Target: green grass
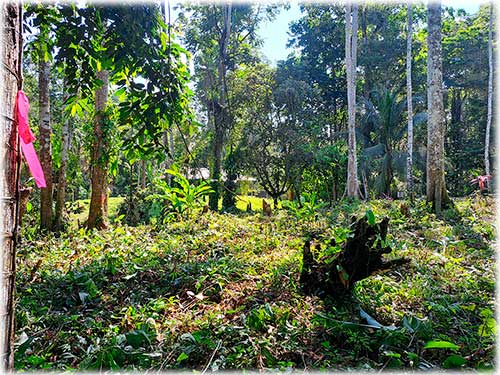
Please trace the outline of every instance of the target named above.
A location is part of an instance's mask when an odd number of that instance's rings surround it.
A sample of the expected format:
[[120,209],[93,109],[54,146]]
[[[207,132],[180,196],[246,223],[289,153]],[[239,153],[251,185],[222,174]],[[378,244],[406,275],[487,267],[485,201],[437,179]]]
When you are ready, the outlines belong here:
[[[470,369],[491,368],[495,351],[493,310],[494,290],[494,201],[464,199],[456,202],[456,209],[445,212],[445,220],[430,213],[424,202],[417,202],[407,218],[401,214],[400,202],[380,201],[340,203],[332,210],[319,212],[316,223],[301,222],[282,209],[269,218],[260,213],[239,215],[210,213],[167,225],[130,227],[118,224],[103,231],[74,230],[60,237],[48,236],[20,243],[17,273],[17,336],[27,341],[16,347],[16,369],[78,370],[120,368],[131,370],[204,369],[331,369],[342,370],[443,368],[457,366]],[[394,252],[387,257],[408,257],[412,262],[397,269],[375,275],[358,283],[350,300],[335,304],[335,296],[324,298],[302,295],[299,280],[304,234],[312,228],[327,235],[335,228],[347,225],[352,214],[362,215],[370,208],[378,220],[387,215],[391,218],[388,237]],[[394,330],[366,328],[359,314],[360,307],[382,324],[396,326]],[[440,343],[443,348],[432,348],[432,341]]]
[[[72,228],[78,227],[78,223],[82,224],[87,220],[88,216],[89,209],[90,199],[85,199],[81,200],[77,200],[72,204],[80,208],[77,213],[71,213],[69,218]],[[111,220],[115,217],[118,211],[119,205],[124,201],[124,197],[108,197],[108,219]]]
[[[82,200],[78,200],[73,203],[76,206],[80,207],[79,212],[70,214],[70,222],[73,227],[77,227],[78,223],[83,223],[87,219],[89,207],[90,199],[84,199]],[[248,203],[251,203],[252,211],[262,211],[262,204],[263,198],[260,198],[252,196],[237,196],[236,203],[236,207],[241,211],[246,211]],[[120,204],[124,201],[125,197],[108,197],[108,219],[112,221],[116,216]],[[267,199],[265,200],[273,206],[272,199]],[[220,209],[222,206],[222,198],[219,204]],[[278,208],[281,208],[281,202],[278,202]]]
[[[246,211],[248,203],[250,203],[253,211],[262,211],[263,203],[262,203],[264,199],[253,196],[237,196],[236,202],[236,206],[239,210],[244,211]],[[272,198],[265,198],[266,202],[270,204],[274,209],[274,206]],[[281,201],[278,201],[278,208],[281,208]]]

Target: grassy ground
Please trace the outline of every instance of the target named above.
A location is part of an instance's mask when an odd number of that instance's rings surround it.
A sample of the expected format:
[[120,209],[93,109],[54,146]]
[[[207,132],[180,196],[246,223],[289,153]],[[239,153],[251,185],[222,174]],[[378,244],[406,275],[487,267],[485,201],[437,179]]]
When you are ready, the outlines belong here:
[[[88,217],[88,207],[91,199],[82,199],[84,200],[79,200],[73,203],[73,206],[78,208],[70,214],[70,228],[77,229]],[[260,212],[262,211],[262,203],[263,199],[252,196],[237,196],[236,203],[236,207],[241,211],[246,211],[249,203],[253,211]],[[110,197],[108,200],[108,217],[111,222],[113,222],[119,209],[120,204],[124,201],[124,197]],[[267,199],[265,200],[273,206],[272,199]],[[219,203],[219,208],[222,208],[222,198]],[[278,208],[281,208],[281,202],[278,202]]]
[[[382,201],[342,204],[317,216],[315,222],[304,222],[281,210],[268,219],[260,213],[235,215],[211,213],[165,226],[126,227],[119,224],[101,232],[72,231],[58,238],[50,236],[22,243],[19,250],[17,281],[18,300],[16,312],[18,340],[15,365],[19,369],[79,369],[124,368],[132,370],[190,368],[199,370],[234,369],[353,369],[362,370],[392,368],[491,368],[494,355],[494,201],[464,199],[456,202],[456,209],[445,211],[443,220],[436,218],[422,202],[417,202],[406,217],[401,213],[400,202]],[[334,297],[303,296],[299,283],[301,256],[305,233],[312,230],[332,236],[347,223],[352,214],[362,214],[370,208],[379,221],[384,215],[391,218],[389,238],[394,252],[389,257],[408,257],[412,261],[401,268],[373,276],[358,283],[351,298],[340,303]],[[359,316],[361,308],[383,325],[396,328],[375,329]]]
[[[79,207],[71,213],[69,218],[72,228],[78,228],[80,224],[84,223],[88,217],[88,207],[91,199],[82,199],[84,200],[79,200],[73,203],[74,207]],[[112,220],[116,215],[118,211],[120,204],[124,201],[124,197],[108,197],[108,217]]]

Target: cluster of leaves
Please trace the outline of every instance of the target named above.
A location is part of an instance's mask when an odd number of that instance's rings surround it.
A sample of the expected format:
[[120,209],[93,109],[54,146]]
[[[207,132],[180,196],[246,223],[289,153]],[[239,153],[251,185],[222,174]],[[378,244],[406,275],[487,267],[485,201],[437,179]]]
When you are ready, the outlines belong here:
[[212,191],[210,184],[205,181],[201,181],[198,185],[194,185],[184,176],[176,170],[168,170],[165,172],[173,176],[173,183],[171,187],[164,178],[160,178],[155,181],[156,188],[161,192],[151,195],[146,199],[154,201],[169,202],[164,206],[163,211],[164,218],[163,223],[180,218],[188,218],[205,205],[206,199]]
[[236,216],[210,213],[195,220],[168,223],[161,228],[119,226],[99,232],[74,231],[57,238],[50,236],[22,243],[19,249],[16,366],[25,369],[102,369],[159,370],[183,368],[220,370],[225,369],[354,369],[358,370],[392,368],[491,368],[494,354],[494,313],[493,211],[484,199],[456,201],[457,211],[446,213],[448,220],[438,219],[424,202],[417,202],[407,218],[402,213],[398,202],[372,201],[368,204],[341,204],[331,212],[333,225],[324,227],[325,235],[332,235],[341,243],[350,234],[345,231],[351,215],[390,216],[392,225],[389,235],[395,255],[411,258],[412,262],[403,270],[396,270],[364,280],[355,286],[354,299],[340,304],[329,298],[322,299],[302,295],[298,283],[303,238],[296,219],[283,210],[277,211],[271,221],[261,214]]
[[316,193],[310,193],[304,192],[298,200],[290,201],[283,201],[282,206],[283,207],[291,212],[294,217],[299,221],[304,221],[308,222],[315,221],[320,213],[320,209],[324,208],[326,205],[325,203],[318,200]]

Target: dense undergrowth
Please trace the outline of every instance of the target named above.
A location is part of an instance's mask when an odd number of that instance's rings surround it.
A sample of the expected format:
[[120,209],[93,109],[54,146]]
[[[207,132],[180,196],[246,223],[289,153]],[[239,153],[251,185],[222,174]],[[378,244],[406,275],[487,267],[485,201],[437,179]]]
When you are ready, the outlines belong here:
[[[457,200],[455,209],[445,211],[441,220],[432,214],[424,202],[416,202],[405,216],[398,201],[373,201],[366,203],[344,203],[313,216],[297,216],[291,211],[279,210],[269,218],[259,213],[239,215],[208,213],[191,220],[162,225],[130,227],[118,223],[101,232],[71,231],[58,238],[51,236],[24,239],[18,251],[16,319],[17,324],[16,369],[167,369],[190,368],[199,370],[236,369],[356,369],[361,370],[391,368],[492,368],[494,353],[494,200],[478,198]],[[342,236],[352,214],[363,214],[370,208],[377,220],[386,215],[391,218],[389,236],[393,252],[390,257],[409,257],[412,262],[397,269],[373,276],[358,283],[351,298],[342,301],[303,295],[298,282],[304,238],[311,231],[329,236]],[[374,323],[361,318],[360,311],[367,313],[384,327],[374,329]]]

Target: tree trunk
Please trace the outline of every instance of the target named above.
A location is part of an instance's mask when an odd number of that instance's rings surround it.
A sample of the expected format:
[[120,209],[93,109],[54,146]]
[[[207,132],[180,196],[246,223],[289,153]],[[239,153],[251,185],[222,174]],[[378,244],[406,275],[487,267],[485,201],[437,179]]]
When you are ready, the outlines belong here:
[[410,199],[413,199],[413,176],[412,172],[413,168],[413,116],[412,93],[412,34],[413,30],[412,19],[412,6],[410,0],[408,3],[408,19],[407,42],[406,70],[407,90],[407,101],[408,123],[408,134],[407,157],[407,192]]
[[147,169],[146,160],[142,160],[141,163],[141,177],[140,186],[143,191],[146,187],[147,177]]
[[345,48],[346,56],[347,86],[348,116],[348,162],[347,185],[347,193],[349,197],[358,197],[357,161],[356,148],[355,119],[356,93],[355,81],[356,75],[357,33],[357,18],[358,8],[357,4],[346,3],[346,44]]
[[171,126],[168,131],[169,146],[170,156],[171,154],[170,163],[170,168],[172,165],[175,161],[175,154],[174,135],[174,130]]
[[489,69],[488,86],[488,93],[487,116],[487,120],[485,140],[485,152],[484,156],[485,160],[485,171],[486,175],[491,175],[489,155],[490,139],[492,116],[492,111],[493,89],[493,50],[492,43],[493,21],[493,4],[490,2],[489,23],[488,52]]
[[107,198],[108,176],[108,162],[109,134],[105,134],[104,123],[107,119],[106,110],[106,105],[108,98],[108,92],[109,74],[107,70],[102,70],[97,72],[97,78],[103,82],[102,86],[96,90],[95,99],[95,107],[96,111],[94,121],[94,135],[92,156],[91,181],[91,197],[89,215],[86,225],[88,229],[98,228],[103,230],[107,225]]
[[226,3],[222,5],[223,19],[223,27],[219,41],[218,68],[219,90],[219,101],[214,104],[215,139],[214,140],[213,154],[214,159],[211,178],[212,181],[211,186],[214,192],[209,195],[209,205],[212,210],[218,210],[218,203],[221,193],[221,175],[222,157],[224,130],[228,127],[227,104],[227,98],[226,75],[227,69],[226,65],[227,57],[227,51],[231,29],[231,14],[232,8],[231,3]]
[[[303,263],[300,279],[302,290],[308,294],[316,294],[322,296],[330,295],[339,297],[351,291],[356,282],[366,278],[378,271],[385,270],[409,262],[409,259],[401,258],[388,261],[383,261],[383,255],[393,251],[390,247],[384,245],[387,233],[389,219],[386,218],[377,224],[369,225],[367,218],[364,216],[358,220],[353,216],[352,221],[352,236],[347,239],[341,251],[328,259],[316,260],[314,254],[321,251],[319,242],[314,244],[310,239],[306,241],[303,250]],[[329,241],[329,246],[337,246],[334,238]],[[313,245],[316,251],[310,251]]]
[[52,230],[53,226],[53,200],[52,196],[53,192],[52,174],[51,137],[52,129],[50,119],[50,61],[45,61],[40,55],[39,68],[39,138],[40,149],[39,147],[40,162],[45,176],[46,184],[46,188],[42,188],[40,194],[40,226],[42,230]]
[[12,372],[14,362],[14,301],[15,279],[15,254],[17,238],[17,221],[19,206],[19,174],[20,158],[17,128],[13,120],[16,94],[22,83],[21,69],[22,53],[22,6],[12,2],[5,2],[1,3],[0,22],[2,26],[0,32],[0,53],[2,64],[0,82],[0,100],[3,110],[3,114],[0,118],[2,124],[0,132],[2,157],[0,157],[0,163],[2,164],[0,182],[2,219],[1,217],[2,249],[0,272],[0,282],[1,286],[0,301],[0,372]]
[[67,184],[66,175],[68,159],[68,153],[71,142],[71,133],[70,122],[66,115],[63,125],[62,130],[61,162],[60,168],[58,174],[58,186],[56,198],[55,213],[54,230],[58,232],[63,230],[65,209],[66,191]]
[[[214,192],[209,195],[209,206],[211,210],[216,211],[218,210],[218,205],[219,199],[221,195],[221,172],[222,158],[223,136],[223,129],[216,123],[221,120],[216,120],[215,137],[214,142],[213,155],[214,159],[212,171],[211,182],[211,187]],[[214,115],[215,118],[219,117],[220,119],[221,113]]]
[[444,154],[444,144],[445,122],[443,98],[442,61],[441,30],[441,2],[437,1],[428,3],[428,64],[427,68],[428,119],[427,160],[427,200],[433,203],[433,207],[436,213],[440,213],[442,208],[446,206],[449,202],[449,198],[446,190],[445,181]]

